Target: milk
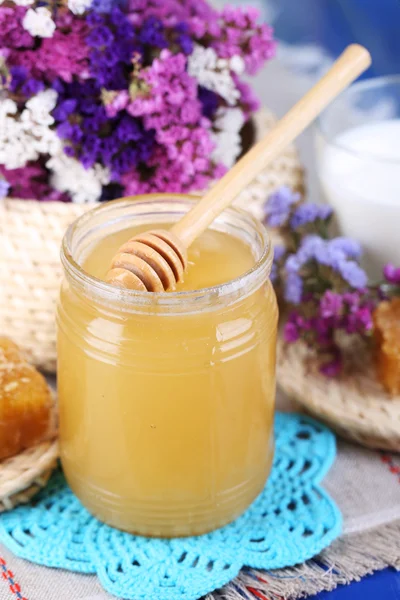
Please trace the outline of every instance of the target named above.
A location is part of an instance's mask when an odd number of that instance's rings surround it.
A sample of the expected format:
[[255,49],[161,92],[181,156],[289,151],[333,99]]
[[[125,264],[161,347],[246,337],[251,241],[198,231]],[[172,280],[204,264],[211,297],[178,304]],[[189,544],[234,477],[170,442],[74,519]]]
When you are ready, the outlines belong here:
[[400,118],[362,125],[346,130],[327,142],[318,132],[317,145],[317,158],[320,181],[327,201],[335,211],[341,233],[357,240],[361,243],[365,252],[364,266],[372,279],[380,279],[383,265],[389,261],[400,267]]

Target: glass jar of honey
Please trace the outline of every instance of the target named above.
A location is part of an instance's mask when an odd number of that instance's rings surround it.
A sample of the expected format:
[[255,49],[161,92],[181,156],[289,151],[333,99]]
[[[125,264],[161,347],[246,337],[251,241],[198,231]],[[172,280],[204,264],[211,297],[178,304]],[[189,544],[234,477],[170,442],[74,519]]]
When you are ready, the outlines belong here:
[[269,277],[273,253],[266,229],[248,214],[228,208],[189,249],[189,267],[183,284],[175,292],[158,294],[116,288],[103,281],[117,248],[136,233],[161,226],[166,229],[187,212],[196,200],[184,195],[160,194],[108,202],[82,216],[66,231],[61,254],[64,275],[57,312],[58,330],[58,380],[61,460],[69,485],[91,513],[114,527],[138,534],[161,537],[197,535],[225,525],[240,515],[262,490],[270,470],[273,454],[273,415],[275,395],[275,354],[277,323],[277,305]]

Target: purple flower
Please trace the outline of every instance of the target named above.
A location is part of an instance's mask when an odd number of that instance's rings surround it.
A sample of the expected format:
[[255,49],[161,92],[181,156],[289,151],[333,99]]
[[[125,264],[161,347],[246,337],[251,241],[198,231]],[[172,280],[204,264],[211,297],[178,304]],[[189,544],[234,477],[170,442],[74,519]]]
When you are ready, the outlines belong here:
[[327,220],[332,214],[332,210],[329,206],[325,205],[319,205],[311,203],[306,203],[297,207],[292,216],[290,222],[290,226],[294,229],[301,227],[310,223],[313,223],[317,220]]
[[[254,74],[266,60],[272,58],[275,54],[276,44],[273,38],[273,32],[272,28],[265,24],[258,25],[258,21],[259,11],[251,7],[237,8],[230,6],[226,6],[222,11],[220,17],[220,21],[215,29],[211,34],[212,40],[212,45],[221,57],[227,58],[237,55],[243,56],[246,65],[246,69],[249,74]],[[210,26],[207,22],[208,33],[210,34]]]
[[331,360],[323,364],[320,368],[320,372],[327,377],[331,377],[332,378],[337,376],[341,372],[342,366],[342,361],[339,353]]
[[356,289],[363,288],[367,285],[368,281],[367,275],[363,269],[356,263],[352,261],[339,261],[337,270],[343,279],[352,287]]
[[29,78],[24,84],[21,89],[22,94],[27,97],[29,97],[35,95],[40,91],[44,90],[45,86],[43,82],[33,78]]
[[[348,259],[348,255],[343,248],[344,238],[340,238],[331,240],[325,240],[316,235],[308,235],[303,240],[298,251],[287,260],[286,267],[289,272],[297,272],[308,263],[312,261],[320,265],[330,268],[343,279],[354,288],[358,289],[366,287],[368,279],[366,274],[360,266],[354,261]],[[347,251],[351,251],[353,255],[358,247],[355,243],[353,247],[349,242],[346,248]]]
[[285,247],[283,246],[275,246],[274,249],[274,256],[273,263],[271,269],[270,278],[272,282],[274,282],[278,279],[279,269],[279,263],[280,261],[283,257],[286,251]]
[[364,306],[353,312],[349,314],[345,318],[343,323],[343,327],[348,334],[365,334],[372,330],[373,322],[370,308]]
[[328,290],[322,297],[320,302],[319,311],[321,317],[325,318],[334,317],[338,317],[342,309],[343,305],[343,300],[341,295]]
[[288,186],[282,186],[270,195],[264,207],[265,216],[265,220],[268,225],[272,227],[279,227],[285,224],[285,223],[289,217],[292,205],[300,200],[300,194],[293,192]]
[[161,20],[153,16],[150,16],[145,20],[139,33],[139,39],[143,44],[147,44],[159,48],[165,48],[169,45],[165,37],[163,24]]
[[92,47],[97,48],[101,48],[108,45],[112,43],[114,39],[114,37],[109,28],[103,25],[100,25],[93,28],[89,33],[86,38],[87,44]]
[[176,34],[174,42],[179,46],[181,51],[186,55],[190,55],[193,51],[194,43],[189,31],[189,25],[185,22],[181,22],[176,25],[174,29]]
[[323,346],[331,345],[333,342],[333,327],[332,329],[333,324],[330,319],[326,319],[321,317],[319,318],[313,318],[313,329],[315,330],[317,343]]
[[99,12],[100,13],[109,13],[115,5],[119,3],[119,0],[92,0],[91,8],[95,11]]
[[385,265],[383,272],[385,278],[388,283],[396,285],[400,285],[400,267],[396,268],[394,265],[389,263],[390,264]]
[[303,282],[300,276],[295,273],[288,273],[286,278],[285,285],[284,296],[286,301],[292,304],[298,304],[301,302],[303,289]]
[[14,93],[20,88],[26,80],[28,73],[27,69],[22,66],[14,66],[10,68],[11,79],[10,86],[10,91]]
[[10,187],[10,185],[5,179],[1,178],[0,179],[0,199],[5,198],[8,194]]
[[76,111],[78,100],[73,98],[71,98],[58,103],[53,111],[53,115],[56,120],[61,121],[65,121],[70,115]]
[[296,342],[299,338],[300,336],[298,328],[295,324],[295,323],[289,321],[285,324],[283,333],[284,339],[287,343],[292,343]]
[[360,327],[361,331],[371,331],[373,327],[373,321],[370,307],[364,306],[358,310],[357,315],[358,320]]
[[14,93],[20,93],[27,98],[28,98],[36,94],[45,88],[45,86],[43,82],[31,76],[26,68],[21,66],[15,66],[10,68],[11,80],[10,87],[10,91]]
[[342,237],[338,237],[330,240],[330,247],[336,250],[343,252],[347,257],[352,259],[356,259],[360,258],[362,254],[362,250],[360,244],[354,240],[348,238]]
[[219,104],[219,99],[216,93],[202,86],[199,86],[198,91],[198,97],[202,105],[202,111],[203,115],[210,119],[214,117]]
[[[96,12],[93,12],[92,11],[88,13],[86,17],[86,21],[88,25],[93,27],[99,25],[103,25],[105,22],[105,18]],[[102,4],[102,0],[93,0],[92,7],[95,11],[97,10],[97,5],[101,6],[100,5]],[[110,11],[106,11],[98,10],[98,12],[108,12]],[[114,0],[109,0],[112,1]]]

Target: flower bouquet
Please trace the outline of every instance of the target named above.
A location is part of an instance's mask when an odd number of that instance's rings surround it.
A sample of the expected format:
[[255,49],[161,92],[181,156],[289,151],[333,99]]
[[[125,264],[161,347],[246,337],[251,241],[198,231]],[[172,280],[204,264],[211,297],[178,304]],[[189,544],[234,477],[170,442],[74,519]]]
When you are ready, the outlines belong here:
[[166,191],[185,192],[202,190],[234,163],[242,149],[241,129],[259,105],[251,89],[241,78],[245,73],[253,74],[276,53],[270,26],[257,23],[257,10],[227,8],[218,14],[203,0],[180,2],[176,0],[164,2],[133,0],[124,3],[100,0],[70,0],[66,3],[19,0],[2,3],[0,10],[0,44],[2,60],[3,98],[1,102],[0,164],[2,193],[28,199],[85,202],[106,200],[126,195]]
[[[94,203],[129,195],[156,192],[199,192],[209,186],[233,164],[244,149],[270,128],[271,117],[260,117],[257,98],[243,76],[253,74],[275,54],[275,43],[270,26],[258,22],[257,11],[251,8],[215,10],[204,0],[56,0],[0,0],[0,189],[5,265],[1,272],[6,294],[0,310],[0,328],[28,350],[33,363],[52,370],[55,363],[53,312],[59,273],[58,248],[66,226]],[[268,192],[283,182],[302,189],[302,173],[295,151],[291,148],[243,194],[239,202],[257,214]]]
[[332,209],[328,206],[299,202],[300,196],[284,186],[271,195],[265,206],[265,223],[278,230],[282,245],[276,246],[272,277],[283,308],[283,322],[281,352],[278,369],[278,380],[283,389],[300,402],[306,409],[325,420],[342,434],[372,447],[400,450],[400,321],[400,269],[390,264],[384,267],[381,282],[371,284],[360,264],[362,249],[357,242],[348,238],[331,236]]

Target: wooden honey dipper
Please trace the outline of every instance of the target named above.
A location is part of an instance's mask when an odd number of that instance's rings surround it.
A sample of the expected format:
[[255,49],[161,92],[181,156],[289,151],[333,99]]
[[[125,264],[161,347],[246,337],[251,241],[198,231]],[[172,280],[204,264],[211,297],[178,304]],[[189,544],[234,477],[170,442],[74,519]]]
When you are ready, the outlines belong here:
[[333,99],[370,66],[371,60],[369,52],[363,47],[357,44],[349,45],[330,69],[315,86],[311,88],[268,133],[265,137],[247,152],[225,176],[220,179],[204,197],[169,230],[158,229],[136,235],[119,248],[118,252],[114,257],[106,277],[107,282],[116,286],[136,290],[158,292],[174,290],[177,282],[183,281],[184,272],[187,266],[187,249],[192,243],[253,179],[261,171],[298,136]]

